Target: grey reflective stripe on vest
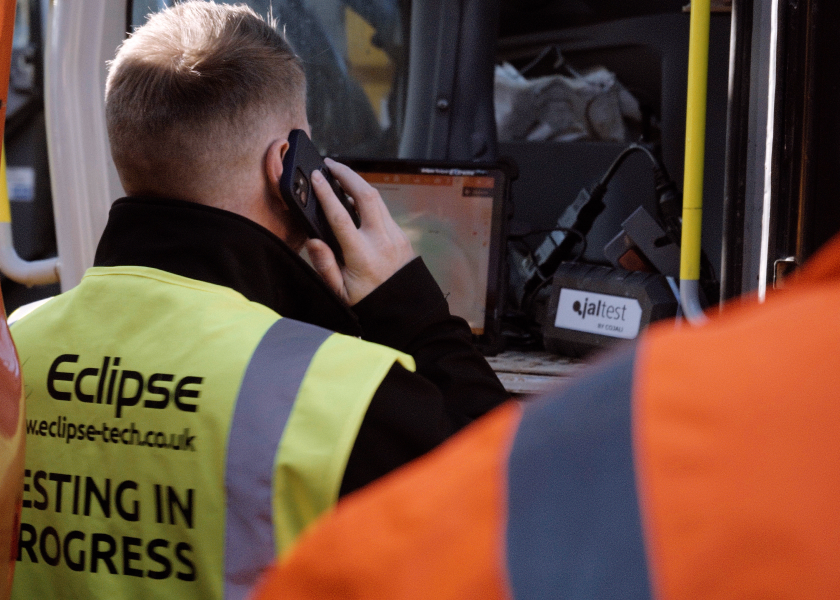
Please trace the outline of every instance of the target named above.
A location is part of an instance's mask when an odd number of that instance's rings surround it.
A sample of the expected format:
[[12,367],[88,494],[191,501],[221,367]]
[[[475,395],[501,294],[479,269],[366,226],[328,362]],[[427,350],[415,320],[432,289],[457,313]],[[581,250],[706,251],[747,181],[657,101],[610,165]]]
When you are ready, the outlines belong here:
[[533,403],[526,407],[509,457],[508,492],[507,557],[510,583],[514,598],[561,598],[569,600],[590,600],[595,599],[650,600],[651,593],[636,482],[632,432],[632,398],[635,355],[635,345],[625,347],[612,360],[589,371],[589,375],[564,388],[547,401]]
[[283,317],[270,327],[256,348],[245,373],[236,403],[229,436],[225,480],[227,499],[225,534],[225,598],[229,600],[244,598],[263,570],[276,559],[273,525],[272,486],[274,463],[278,446],[306,371],[315,353],[333,332]]

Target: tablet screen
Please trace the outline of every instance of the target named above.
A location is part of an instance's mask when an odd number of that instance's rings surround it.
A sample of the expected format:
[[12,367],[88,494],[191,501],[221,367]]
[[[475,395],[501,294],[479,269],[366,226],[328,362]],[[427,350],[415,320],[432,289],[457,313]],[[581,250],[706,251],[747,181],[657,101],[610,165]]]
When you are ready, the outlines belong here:
[[496,327],[500,311],[503,258],[503,229],[508,178],[505,170],[497,166],[456,166],[452,164],[411,161],[345,161],[367,181],[377,188],[394,219],[408,235],[414,249],[423,259],[447,298],[451,312],[465,319],[476,336],[486,336]]

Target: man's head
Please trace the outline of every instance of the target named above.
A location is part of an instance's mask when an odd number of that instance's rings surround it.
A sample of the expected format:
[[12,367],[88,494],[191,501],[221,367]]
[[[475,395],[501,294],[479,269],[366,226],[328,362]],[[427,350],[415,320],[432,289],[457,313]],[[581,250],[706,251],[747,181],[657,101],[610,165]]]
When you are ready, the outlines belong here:
[[278,141],[282,142],[292,128],[308,128],[306,117],[306,82],[300,62],[283,36],[248,7],[215,4],[198,0],[181,3],[154,15],[122,44],[110,65],[106,88],[106,116],[112,154],[123,185],[128,194],[176,198],[200,202],[236,211],[256,193],[267,194],[266,153]]

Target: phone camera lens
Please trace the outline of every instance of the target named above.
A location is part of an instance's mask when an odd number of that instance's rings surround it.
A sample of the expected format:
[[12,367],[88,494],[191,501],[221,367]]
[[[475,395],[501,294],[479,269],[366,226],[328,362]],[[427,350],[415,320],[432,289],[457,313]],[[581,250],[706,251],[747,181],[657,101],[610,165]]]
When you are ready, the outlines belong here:
[[300,170],[297,170],[293,183],[293,192],[303,206],[306,206],[308,199],[308,182],[306,178]]

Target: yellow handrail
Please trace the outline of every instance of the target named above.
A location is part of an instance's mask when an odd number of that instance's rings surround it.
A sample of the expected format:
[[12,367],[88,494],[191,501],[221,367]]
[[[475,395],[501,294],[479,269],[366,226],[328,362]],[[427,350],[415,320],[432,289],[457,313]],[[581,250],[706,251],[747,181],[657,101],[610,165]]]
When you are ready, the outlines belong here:
[[0,158],[0,223],[11,223],[11,214],[9,197],[6,172],[6,165],[5,144],[2,144],[2,155]]
[[700,270],[703,193],[708,66],[710,19],[711,9],[709,0],[691,0],[686,126],[684,183],[680,275],[680,285],[683,310],[690,321],[697,322],[705,319],[698,299]]

